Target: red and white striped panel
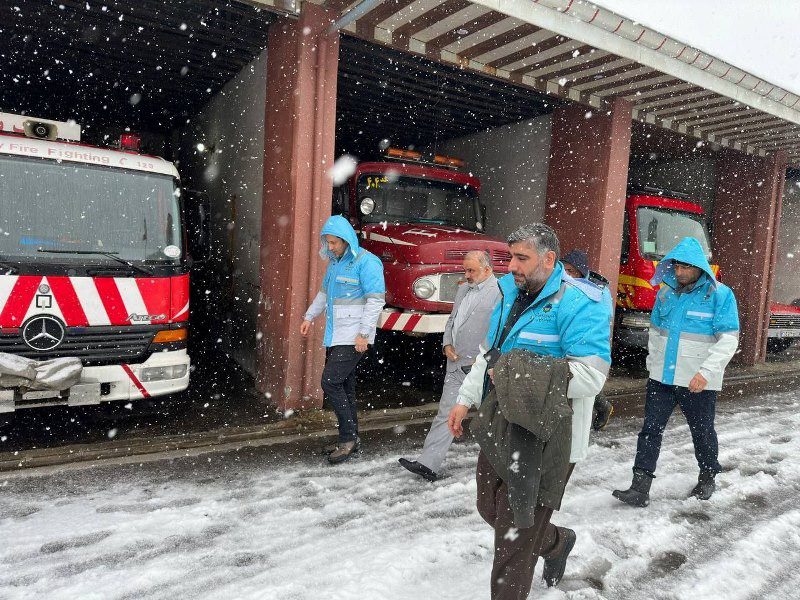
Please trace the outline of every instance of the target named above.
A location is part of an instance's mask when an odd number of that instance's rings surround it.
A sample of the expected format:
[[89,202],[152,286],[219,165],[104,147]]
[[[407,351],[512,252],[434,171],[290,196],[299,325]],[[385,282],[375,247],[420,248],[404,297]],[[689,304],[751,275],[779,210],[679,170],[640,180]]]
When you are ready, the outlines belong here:
[[386,309],[382,311],[378,324],[378,328],[386,330],[401,331],[409,333],[443,333],[449,316],[448,314],[422,314]]
[[188,276],[153,278],[69,277],[64,276],[2,275],[0,279],[0,328],[18,328],[29,318],[36,314],[49,314],[61,319],[68,327],[167,323],[171,321],[185,321],[188,317]]

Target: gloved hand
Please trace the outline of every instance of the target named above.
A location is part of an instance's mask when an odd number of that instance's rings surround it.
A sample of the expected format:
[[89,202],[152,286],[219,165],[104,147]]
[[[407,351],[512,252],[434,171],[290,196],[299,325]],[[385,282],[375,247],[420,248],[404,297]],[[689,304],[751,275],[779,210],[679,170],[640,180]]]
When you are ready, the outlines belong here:
[[613,404],[601,393],[596,396],[594,403],[594,415],[592,423],[592,428],[596,431],[602,430],[607,424],[613,413]]

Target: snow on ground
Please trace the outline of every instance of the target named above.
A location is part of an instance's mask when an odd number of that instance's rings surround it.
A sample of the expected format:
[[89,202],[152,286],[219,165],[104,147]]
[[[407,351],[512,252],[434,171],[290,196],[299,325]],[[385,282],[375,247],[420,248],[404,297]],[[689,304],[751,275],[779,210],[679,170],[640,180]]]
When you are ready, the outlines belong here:
[[[472,442],[453,445],[446,477],[432,485],[407,474],[396,463],[397,456],[412,456],[423,438],[411,429],[398,435],[367,433],[367,455],[340,467],[328,467],[306,447],[263,449],[152,464],[105,467],[43,476],[15,475],[0,483],[0,599],[92,599],[185,598],[294,600],[487,599],[492,535],[474,510],[476,445]],[[800,392],[719,405],[718,424],[723,472],[718,478],[718,491],[709,503],[685,498],[697,478],[689,431],[682,417],[674,417],[667,432],[650,508],[633,510],[611,497],[612,488],[628,486],[639,418],[617,419],[595,439],[589,458],[578,466],[554,522],[576,528],[579,537],[560,588],[546,590],[537,574],[531,597],[551,599],[797,599],[800,559]]]

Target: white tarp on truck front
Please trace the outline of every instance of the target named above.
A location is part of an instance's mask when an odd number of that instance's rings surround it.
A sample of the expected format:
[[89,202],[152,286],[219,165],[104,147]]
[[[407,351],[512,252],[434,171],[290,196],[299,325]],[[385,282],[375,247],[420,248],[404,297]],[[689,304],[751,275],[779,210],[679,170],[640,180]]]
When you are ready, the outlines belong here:
[[9,388],[22,387],[31,390],[62,390],[70,388],[79,382],[83,367],[79,358],[59,358],[41,361],[6,353],[0,353],[0,388]]

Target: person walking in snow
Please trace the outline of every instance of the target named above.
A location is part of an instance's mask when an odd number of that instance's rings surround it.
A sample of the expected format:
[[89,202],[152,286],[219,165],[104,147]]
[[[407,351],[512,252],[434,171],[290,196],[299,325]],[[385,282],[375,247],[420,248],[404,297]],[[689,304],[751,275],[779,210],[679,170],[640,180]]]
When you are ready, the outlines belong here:
[[417,460],[399,459],[400,464],[405,468],[429,481],[435,481],[453,438],[447,426],[448,416],[456,401],[459,389],[476,358],[480,345],[486,337],[490,316],[500,296],[498,285],[488,253],[480,250],[467,252],[463,262],[465,281],[459,287],[454,300],[453,308],[445,326],[443,337],[443,352],[447,358],[445,379],[439,405],[439,410],[426,437],[421,454]]
[[348,221],[340,216],[331,216],[321,230],[321,258],[330,261],[323,280],[322,287],[307,310],[299,332],[304,336],[308,335],[313,320],[325,310],[326,319],[323,343],[326,348],[326,361],[322,376],[321,387],[337,418],[339,434],[338,443],[325,449],[330,464],[342,463],[360,451],[355,390],[357,365],[375,339],[377,323],[385,301],[385,285],[382,261],[359,245],[357,235]]
[[651,283],[654,287],[661,284],[651,316],[648,346],[647,367],[649,374],[647,385],[644,423],[639,436],[631,486],[626,490],[614,490],[613,495],[630,506],[643,507],[649,505],[649,493],[660,451],[663,432],[677,403],[680,407],[689,425],[700,472],[697,484],[689,495],[704,500],[709,499],[715,490],[715,476],[721,469],[718,460],[718,442],[714,424],[717,395],[721,388],[725,368],[738,347],[739,321],[736,299],[731,289],[717,281],[699,242],[693,238],[685,238],[659,263]]
[[[610,293],[608,280],[589,269],[589,257],[587,252],[575,249],[569,252],[561,259],[565,272],[575,279],[586,279],[603,288],[603,300],[609,311],[609,320],[613,322],[615,307],[614,301]],[[592,424],[592,429],[596,431],[602,430],[607,424],[613,413],[613,405],[602,392],[595,397]]]
[[[559,261],[559,243],[556,233],[546,225],[538,223],[519,228],[507,239],[512,257],[509,267],[510,273],[500,279],[501,298],[492,314],[487,339],[488,353],[484,345],[460,389],[456,405],[450,413],[448,425],[453,436],[460,437],[463,433],[462,422],[471,406],[480,406],[491,392],[494,365],[513,350],[526,350],[534,354],[567,361],[569,374],[565,400],[569,399],[572,409],[567,431],[571,432],[570,442],[558,438],[547,443],[568,445],[564,472],[553,473],[543,465],[542,476],[567,484],[575,462],[584,459],[588,452],[589,431],[594,399],[603,387],[610,365],[610,326],[607,309],[602,303],[602,290],[589,282],[568,277]],[[537,503],[533,511],[533,526],[517,527],[508,484],[500,478],[482,449],[476,471],[478,512],[494,529],[494,557],[491,578],[491,596],[493,600],[526,599],[531,588],[534,569],[539,556],[545,559],[543,578],[548,586],[556,585],[563,577],[567,559],[576,541],[576,533],[571,529],[555,526],[549,522],[555,506]]]

